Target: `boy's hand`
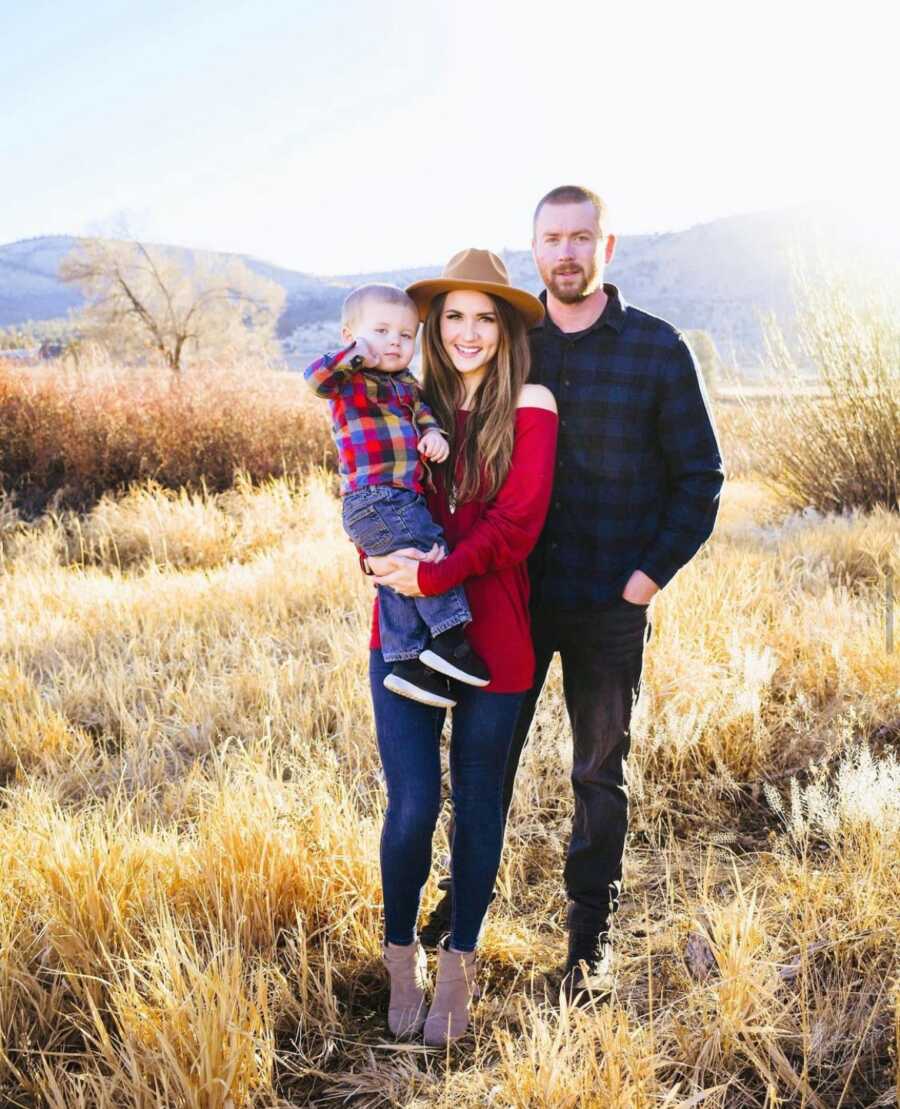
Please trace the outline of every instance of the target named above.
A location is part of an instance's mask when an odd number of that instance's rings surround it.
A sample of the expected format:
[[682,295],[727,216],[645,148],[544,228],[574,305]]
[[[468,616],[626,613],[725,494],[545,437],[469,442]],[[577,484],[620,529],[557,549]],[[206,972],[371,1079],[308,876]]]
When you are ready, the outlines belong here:
[[[380,354],[376,352],[371,341],[362,336],[357,336],[353,346],[348,355],[352,365],[363,366],[367,368],[375,368],[379,362]],[[362,363],[355,363],[358,358],[362,358]]]
[[418,450],[425,458],[438,463],[445,461],[449,453],[449,447],[442,433],[434,429],[429,429],[418,442]]

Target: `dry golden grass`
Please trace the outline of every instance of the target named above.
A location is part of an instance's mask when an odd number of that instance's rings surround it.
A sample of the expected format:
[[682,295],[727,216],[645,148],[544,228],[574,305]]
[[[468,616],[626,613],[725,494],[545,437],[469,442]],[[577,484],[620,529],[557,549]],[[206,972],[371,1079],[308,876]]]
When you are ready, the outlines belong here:
[[0,767],[6,783],[0,817],[0,1095],[8,1105],[213,1107],[319,1105],[582,1107],[893,1105],[900,1019],[900,698],[900,655],[885,652],[883,568],[897,560],[900,519],[885,512],[835,519],[789,514],[773,493],[748,476],[728,485],[718,531],[706,550],[656,599],[630,766],[633,825],[616,946],[618,985],[610,1006],[596,1015],[559,1009],[553,972],[563,953],[561,861],[570,809],[569,738],[555,669],[520,770],[499,883],[481,946],[484,986],[470,1039],[446,1055],[393,1044],[384,1037],[378,839],[384,800],[371,724],[365,665],[370,590],[341,531],[333,476],[321,472],[213,494],[138,486],[121,499],[104,498],[84,517],[62,513],[23,525],[7,501],[0,506]]

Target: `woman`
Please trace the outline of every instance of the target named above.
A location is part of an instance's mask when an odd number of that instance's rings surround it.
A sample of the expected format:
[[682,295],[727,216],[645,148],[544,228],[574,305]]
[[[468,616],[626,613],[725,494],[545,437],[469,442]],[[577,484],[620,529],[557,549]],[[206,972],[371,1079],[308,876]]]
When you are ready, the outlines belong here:
[[511,285],[503,262],[488,251],[467,250],[451,258],[441,278],[417,282],[407,289],[423,317],[423,385],[425,397],[450,443],[449,459],[438,468],[428,506],[450,545],[450,554],[409,550],[367,560],[380,582],[407,596],[431,596],[464,582],[473,618],[466,632],[472,648],[485,660],[492,680],[485,688],[455,685],[450,757],[454,828],[451,850],[453,913],[449,938],[439,949],[436,987],[430,1008],[425,1015],[425,954],[415,938],[419,899],[430,869],[432,838],[440,810],[440,738],[446,710],[399,697],[382,686],[389,667],[380,654],[376,611],[371,647],[370,676],[378,743],[388,789],[388,806],[380,845],[385,912],[384,959],[392,981],[387,1025],[396,1036],[410,1036],[424,1027],[425,1043],[440,1046],[466,1032],[473,993],[476,943],[497,876],[503,835],[502,785],[507,755],[521,702],[532,681],[534,664],[529,625],[526,559],[544,525],[553,479],[557,423],[555,400],[545,386],[526,384],[530,366],[527,328],[541,320],[544,308],[536,297]]

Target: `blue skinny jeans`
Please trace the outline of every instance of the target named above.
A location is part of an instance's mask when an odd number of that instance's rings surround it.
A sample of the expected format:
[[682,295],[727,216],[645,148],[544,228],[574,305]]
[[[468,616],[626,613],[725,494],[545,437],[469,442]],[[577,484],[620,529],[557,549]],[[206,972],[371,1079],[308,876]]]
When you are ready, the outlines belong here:
[[[385,914],[385,939],[394,944],[410,944],[415,938],[421,893],[430,872],[433,836],[441,806],[440,740],[446,710],[424,705],[385,689],[382,681],[391,668],[377,648],[370,651],[370,680],[378,745],[387,786],[388,804],[381,837],[380,856]],[[506,762],[524,693],[494,693],[458,683],[453,686],[457,704],[453,710],[450,749],[451,795],[454,819],[451,849],[452,910],[450,944],[459,951],[474,951],[490,900],[499,866],[505,823],[502,794]]]

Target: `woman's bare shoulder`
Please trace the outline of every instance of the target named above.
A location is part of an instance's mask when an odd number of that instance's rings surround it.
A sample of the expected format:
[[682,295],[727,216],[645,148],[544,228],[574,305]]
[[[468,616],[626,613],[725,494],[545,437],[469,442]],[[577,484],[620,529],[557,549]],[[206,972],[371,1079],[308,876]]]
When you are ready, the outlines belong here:
[[551,391],[546,387],[539,384],[528,383],[523,386],[518,399],[517,407],[538,407],[553,412],[557,411],[556,401]]

